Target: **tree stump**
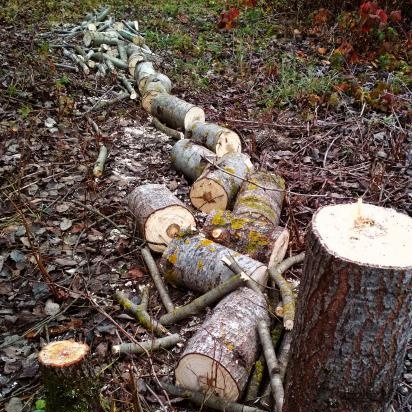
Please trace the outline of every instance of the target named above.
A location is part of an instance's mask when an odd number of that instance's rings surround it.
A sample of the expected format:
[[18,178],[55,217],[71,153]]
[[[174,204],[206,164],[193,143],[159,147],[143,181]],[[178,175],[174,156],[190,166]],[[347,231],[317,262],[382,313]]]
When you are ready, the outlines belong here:
[[173,146],[171,153],[171,161],[173,166],[176,170],[181,172],[191,181],[195,181],[202,173],[209,163],[206,159],[213,160],[216,158],[215,153],[204,147],[193,143],[190,139],[182,139]]
[[209,165],[198,179],[194,183],[191,188],[189,196],[194,207],[206,213],[210,213],[214,210],[223,210],[229,207],[233,202],[247,174],[254,169],[249,157],[245,154],[239,153],[228,153],[220,158],[216,165]]
[[412,219],[393,210],[370,205],[346,205],[326,206],[314,214],[307,238],[307,249],[292,340],[290,360],[287,368],[285,385],[286,389],[284,412],[316,411],[329,412],[380,412],[387,411],[402,370],[404,356],[412,324]]
[[165,186],[157,184],[147,184],[135,188],[128,197],[128,201],[129,209],[135,217],[139,233],[143,236],[151,250],[158,252],[162,252],[170,242],[175,235],[182,229],[196,226],[195,220],[192,214],[184,204]]
[[257,332],[257,325],[260,320],[269,321],[266,303],[263,295],[259,294],[248,288],[242,287],[224,298],[214,309],[211,315],[193,337],[189,340],[175,371],[176,380],[177,384],[189,389],[197,391],[210,391],[223,398],[234,401],[238,399],[245,387],[250,373],[257,358],[259,346]]
[[218,157],[220,157],[228,153],[237,152],[241,152],[241,142],[239,136],[234,132],[217,124],[197,122],[193,125],[191,129],[187,130],[185,137],[193,140],[193,142],[204,146],[215,152]]
[[204,293],[233,277],[233,272],[221,261],[225,257],[232,256],[247,275],[248,275],[256,282],[265,286],[267,281],[267,267],[261,263],[223,246],[213,242],[202,235],[178,234],[165,250],[160,261],[160,269],[164,275],[165,279],[176,286],[183,286],[191,290]]
[[242,254],[246,255],[269,266],[273,266],[282,261],[286,253],[289,241],[289,231],[285,228],[279,226],[275,228],[266,221],[253,218],[242,217],[238,217],[228,210],[221,210],[213,212],[207,217],[202,230],[208,238],[218,243],[231,248]]
[[87,361],[87,357],[89,353],[89,347],[85,344],[67,340],[49,343],[40,352],[38,358],[46,394],[46,412],[65,412],[69,411],[84,412],[95,412],[101,410],[99,399],[99,391],[100,389],[95,376]]

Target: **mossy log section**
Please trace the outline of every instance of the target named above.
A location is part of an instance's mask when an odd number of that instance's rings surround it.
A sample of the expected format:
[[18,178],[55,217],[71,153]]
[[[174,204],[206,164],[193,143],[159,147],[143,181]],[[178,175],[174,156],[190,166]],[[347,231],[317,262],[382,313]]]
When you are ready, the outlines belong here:
[[167,336],[151,340],[134,343],[124,343],[117,345],[113,345],[112,350],[113,355],[129,354],[138,354],[140,355],[149,353],[163,349],[166,349],[174,346],[183,340],[179,334],[173,334]]
[[234,132],[217,124],[197,122],[192,127],[192,128],[186,131],[186,138],[194,140],[193,142],[204,146],[215,152],[218,157],[225,155],[226,153],[241,152],[241,142],[239,136]]
[[235,290],[246,283],[246,280],[240,275],[235,275],[194,300],[185,306],[178,307],[169,313],[162,316],[159,320],[160,324],[167,325],[173,324],[190,316],[198,315],[200,313],[207,307],[211,305],[229,293]]
[[186,130],[192,127],[195,122],[205,122],[205,115],[204,110],[174,96],[164,93],[160,93],[154,97],[151,103],[150,112],[152,115],[156,117],[168,126],[178,130]]
[[91,367],[88,363],[89,348],[86,344],[68,340],[65,340],[48,343],[40,352],[38,356],[42,378],[46,395],[46,412],[65,412],[69,411],[84,412],[92,412],[101,411],[99,400],[99,385]]
[[265,287],[267,280],[267,267],[261,263],[205,238],[203,235],[183,235],[179,234],[172,241],[163,253],[159,266],[166,280],[174,285],[184,287],[197,292],[204,293],[212,289],[234,276],[232,272],[221,260],[228,256],[232,256],[247,275],[257,283]]
[[344,204],[324,207],[315,213],[308,231],[306,243],[306,252],[291,346],[291,352],[285,378],[286,391],[284,412],[322,411],[327,412],[378,412],[387,411],[403,369],[403,363],[412,324],[412,218],[393,210],[371,205]]
[[210,239],[225,246],[232,248],[238,252],[249,256],[254,259],[271,266],[275,265],[282,261],[286,253],[289,242],[289,231],[285,228],[279,226],[274,228],[273,226],[268,224],[266,220],[258,220],[254,218],[242,217],[238,217],[228,210],[215,211],[208,215],[202,229],[203,233]]
[[193,206],[206,213],[210,213],[214,210],[223,210],[228,208],[232,205],[244,179],[253,170],[253,166],[248,155],[240,153],[228,153],[220,158],[215,165],[210,164],[192,186],[190,192],[190,198]]
[[195,181],[202,173],[209,163],[206,159],[214,160],[216,156],[212,151],[202,146],[195,144],[190,139],[183,139],[174,144],[171,153],[171,163],[176,170],[183,173],[191,182]]
[[95,46],[99,46],[105,44],[115,46],[121,41],[115,31],[108,32],[86,31],[83,38],[83,41],[86,47]]
[[162,388],[170,394],[190,401],[202,408],[206,407],[224,412],[266,412],[257,408],[244,405],[226,400],[209,393],[203,393],[182,388],[163,381],[161,384]]
[[264,218],[275,227],[279,225],[281,211],[283,202],[285,195],[285,183],[283,178],[275,174],[267,172],[255,172],[249,174],[246,181],[244,181],[241,187],[237,198],[233,208],[233,212],[236,216],[260,219]]
[[141,95],[145,96],[144,95],[149,92],[170,93],[172,89],[172,83],[169,77],[159,72],[155,72],[143,78],[139,82],[139,88]]
[[158,252],[162,252],[170,242],[173,237],[182,229],[196,226],[195,220],[192,214],[188,209],[166,186],[157,184],[147,184],[135,188],[128,197],[128,202],[129,208],[136,220],[138,230],[141,235],[147,242],[151,250]]
[[250,288],[242,287],[225,297],[214,309],[210,317],[206,320],[198,331],[188,342],[175,371],[176,383],[191,390],[209,392],[228,400],[235,401],[240,397],[247,383],[248,378],[258,354],[259,344],[258,345],[257,324],[261,321],[269,321],[266,302],[262,294],[258,294]]

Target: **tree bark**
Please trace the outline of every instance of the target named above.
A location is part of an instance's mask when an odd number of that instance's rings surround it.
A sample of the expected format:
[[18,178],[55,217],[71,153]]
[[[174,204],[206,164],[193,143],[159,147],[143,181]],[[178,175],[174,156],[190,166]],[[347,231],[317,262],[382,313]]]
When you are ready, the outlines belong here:
[[206,148],[195,144],[190,140],[186,139],[183,139],[174,144],[171,153],[171,161],[174,168],[178,171],[183,173],[190,181],[194,181],[201,175],[203,171],[209,164],[206,159],[214,160],[216,156],[213,152]]
[[337,205],[322,208],[314,215],[307,237],[307,249],[292,339],[290,358],[286,373],[286,398],[284,412],[316,411],[329,412],[385,412],[388,408],[402,370],[404,356],[412,324],[412,219],[395,211],[365,204],[363,210],[355,205]]
[[93,45],[98,46],[102,44],[106,44],[116,46],[120,41],[116,32],[115,31],[109,32],[86,31],[84,35],[83,40],[86,47],[89,47]]
[[218,243],[231,248],[256,260],[266,264],[270,267],[282,261],[286,253],[289,240],[289,231],[285,228],[279,226],[275,228],[264,220],[257,220],[253,218],[246,218],[234,216],[232,212],[225,210],[214,211],[207,217],[202,230],[208,238]]
[[281,211],[285,193],[285,184],[284,179],[279,176],[272,173],[264,172],[255,172],[248,175],[247,181],[243,182],[234,206],[233,211],[236,216],[260,219],[264,218],[275,227],[279,225]]
[[205,121],[205,115],[203,109],[202,109],[180,99],[178,97],[163,93],[161,93],[154,97],[153,101],[151,102],[150,113],[168,126],[180,130],[186,130],[192,127],[193,124],[198,121],[203,122]]
[[196,223],[192,214],[184,204],[168,190],[165,186],[156,184],[148,184],[135,188],[128,198],[128,204],[130,209],[136,220],[138,231],[148,243],[148,245],[153,251],[162,252],[170,242],[171,240],[181,229],[189,227],[195,227]]
[[209,165],[198,179],[193,184],[190,191],[190,198],[193,206],[208,214],[215,210],[223,210],[229,207],[233,202],[247,174],[254,169],[249,157],[245,154],[239,153],[228,153],[219,159],[216,165]]
[[228,153],[237,152],[241,152],[241,142],[239,136],[234,132],[217,124],[197,122],[193,126],[193,127],[186,132],[186,138],[194,140],[193,142],[204,146],[215,152],[218,157],[220,157]]
[[210,391],[216,395],[235,402],[240,396],[246,385],[248,378],[258,354],[258,346],[257,325],[260,320],[269,321],[265,298],[248,288],[243,287],[233,292],[222,300],[215,308],[210,316],[198,331],[189,341],[175,371],[176,383],[192,390]]
[[88,363],[87,358],[89,351],[89,347],[85,344],[76,342],[69,340],[50,342],[40,351],[38,360],[40,365],[42,378],[45,387],[46,397],[46,412],[65,412],[69,411],[90,412],[95,412],[101,410],[99,402],[99,385],[91,367]]
[[191,290],[204,293],[224,282],[233,276],[232,272],[222,261],[223,257],[232,256],[247,275],[248,275],[256,282],[264,286],[266,285],[267,277],[267,268],[263,264],[203,237],[202,235],[191,235],[179,234],[169,245],[163,254],[159,265],[161,270],[164,275],[166,280],[177,286],[183,286]]

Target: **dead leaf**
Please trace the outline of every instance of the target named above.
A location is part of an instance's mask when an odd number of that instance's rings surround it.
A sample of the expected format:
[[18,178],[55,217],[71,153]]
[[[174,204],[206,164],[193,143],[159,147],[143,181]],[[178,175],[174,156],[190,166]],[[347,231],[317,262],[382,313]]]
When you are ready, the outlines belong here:
[[68,230],[72,225],[72,220],[71,220],[67,218],[63,218],[60,224],[60,229],[63,231]]
[[136,280],[141,279],[144,275],[144,274],[140,268],[136,267],[132,268],[127,272],[128,276]]

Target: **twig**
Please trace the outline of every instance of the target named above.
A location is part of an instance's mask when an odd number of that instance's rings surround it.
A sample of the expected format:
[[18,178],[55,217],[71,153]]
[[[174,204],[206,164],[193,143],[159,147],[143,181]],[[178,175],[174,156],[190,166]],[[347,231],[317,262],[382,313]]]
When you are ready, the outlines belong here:
[[143,412],[143,410],[140,401],[140,397],[134,376],[132,368],[133,367],[129,367],[129,375],[130,385],[132,393],[133,405],[134,412]]
[[148,247],[146,247],[141,250],[142,256],[149,270],[151,276],[159,293],[159,295],[168,313],[169,312],[173,312],[174,306],[170,298],[165,286],[163,282],[156,264]]
[[136,343],[125,343],[112,346],[112,354],[143,354],[147,352],[150,353],[157,350],[169,348],[173,346],[182,341],[181,335],[177,334],[173,334],[168,336],[152,340],[144,341]]
[[293,256],[286,259],[282,262],[276,266],[268,269],[270,275],[272,279],[279,288],[282,296],[283,311],[284,325],[285,329],[290,330],[293,328],[295,313],[295,304],[292,289],[287,281],[283,278],[282,274],[287,270],[293,265],[302,262],[304,259],[305,255],[304,251],[298,255]]
[[226,400],[209,393],[205,394],[186,389],[180,388],[164,381],[161,383],[161,387],[171,394],[178,397],[188,399],[194,403],[202,407],[206,406],[207,407],[218,410],[228,412],[265,412],[257,408],[244,405]]
[[117,75],[119,80],[126,89],[130,95],[130,99],[133,100],[134,100],[137,98],[137,94],[129,80],[125,77],[125,75],[121,73],[121,74]]
[[115,293],[115,297],[121,306],[123,306],[128,312],[132,313],[142,326],[148,330],[155,333],[159,336],[170,334],[168,330],[158,322],[150,317],[150,316],[142,304],[137,305],[131,302],[122,292],[118,291]]
[[183,133],[168,127],[155,117],[152,118],[152,123],[155,128],[172,138],[174,140],[180,140],[184,138],[184,134]]
[[159,320],[162,325],[169,325],[193,315],[199,314],[203,309],[217,301],[224,296],[241,286],[247,281],[240,275],[236,275],[222,283],[186,305],[181,307],[175,308],[173,312],[163,315]]
[[99,152],[99,154],[93,169],[93,175],[96,177],[100,177],[102,176],[106,160],[108,155],[108,151],[105,145],[101,145]]
[[280,375],[283,381],[285,375],[288,362],[289,358],[290,350],[292,339],[292,332],[288,331],[286,331],[284,335],[280,346],[278,359],[280,367]]
[[280,369],[272,343],[269,328],[265,321],[260,321],[258,324],[258,331],[259,335],[262,345],[264,354],[268,368],[270,379],[270,383],[276,407],[276,412],[280,412],[282,411],[284,396],[284,391],[281,377],[279,371]]

